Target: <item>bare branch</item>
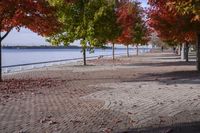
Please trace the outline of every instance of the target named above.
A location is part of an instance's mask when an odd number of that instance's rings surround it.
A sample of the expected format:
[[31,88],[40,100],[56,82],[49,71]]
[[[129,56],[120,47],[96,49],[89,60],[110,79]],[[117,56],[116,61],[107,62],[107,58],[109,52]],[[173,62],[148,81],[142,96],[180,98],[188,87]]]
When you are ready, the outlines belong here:
[[6,32],[0,39],[2,40],[6,38],[9,33],[11,32],[12,28]]

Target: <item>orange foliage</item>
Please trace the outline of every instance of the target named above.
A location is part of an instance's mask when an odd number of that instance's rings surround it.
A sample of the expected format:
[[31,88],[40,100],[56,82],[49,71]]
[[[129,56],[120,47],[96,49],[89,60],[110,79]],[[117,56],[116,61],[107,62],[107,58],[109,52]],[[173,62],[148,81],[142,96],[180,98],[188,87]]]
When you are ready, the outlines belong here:
[[20,27],[23,27],[28,28],[34,32],[36,32],[39,34],[44,36],[53,34],[55,31],[59,30],[59,26],[60,24],[57,20],[55,14],[55,10],[51,7],[50,6],[46,0],[1,0],[0,3],[0,31],[8,31],[12,29],[13,28],[17,28],[19,31]]
[[127,43],[127,45],[131,43],[132,42],[133,34],[133,29],[136,16],[136,14],[135,9],[133,4],[127,0],[126,0],[119,2],[119,7],[117,13],[117,18],[118,16],[117,22],[121,25],[122,29],[122,34],[117,38],[117,42],[120,43],[122,43],[126,45]]
[[162,40],[167,41],[169,40],[179,42],[191,42],[195,41],[195,33],[193,30],[191,20],[192,16],[188,15],[184,16],[178,13],[176,9],[174,8],[170,8],[166,3],[170,2],[168,1],[172,2],[174,0],[161,0],[163,1],[155,0],[149,0],[149,2],[151,6],[148,13],[149,17],[149,18],[148,22],[150,26],[154,28],[154,29],[158,34],[158,35]]

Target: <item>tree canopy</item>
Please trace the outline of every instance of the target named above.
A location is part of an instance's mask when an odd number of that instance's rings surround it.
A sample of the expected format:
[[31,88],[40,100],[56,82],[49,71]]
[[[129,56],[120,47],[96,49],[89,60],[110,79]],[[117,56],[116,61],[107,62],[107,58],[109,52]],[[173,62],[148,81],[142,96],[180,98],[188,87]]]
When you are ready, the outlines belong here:
[[152,1],[150,0],[149,2],[151,6],[148,13],[149,17],[149,21],[148,22],[150,26],[154,28],[154,29],[158,34],[158,35],[161,39],[165,41],[184,42],[194,42],[195,38],[195,30],[197,29],[197,25],[196,22],[193,22],[191,21],[192,17],[191,15],[183,15],[178,12],[175,8],[173,9],[166,4],[169,0],[157,1],[156,0]]
[[[197,70],[200,71],[200,21],[199,17],[200,13],[199,11],[200,7],[200,1],[198,0],[161,0],[163,1],[157,0],[149,0],[150,7],[149,12],[149,25],[151,25],[162,39],[167,42],[172,44],[177,43],[183,43],[183,41],[186,45],[186,54],[188,55],[188,43],[192,44],[191,43],[197,42]],[[186,61],[188,60],[188,56],[187,56]]]
[[55,13],[55,9],[49,5],[49,3],[45,0],[39,0],[41,1],[35,0],[1,0],[0,3],[0,31],[8,32],[14,28],[17,28],[18,30],[22,27],[28,28],[34,32],[35,32],[41,35],[49,35],[58,30],[58,26],[59,24],[56,18]]
[[145,17],[144,10],[141,6],[139,2],[126,0],[128,1],[120,1],[119,3],[118,14],[118,18],[117,20],[119,24],[120,24],[122,28],[122,32],[120,36],[117,38],[118,42],[123,44],[127,45],[135,43],[137,44],[144,43],[148,40],[148,28],[144,19]]
[[172,1],[168,1],[167,5],[172,8],[176,8],[178,12],[184,15],[190,15],[188,14],[192,15],[192,21],[200,21],[200,0],[170,0]]
[[[57,10],[57,15],[59,16],[59,20],[62,24],[62,30],[58,32],[49,38],[50,42],[57,45],[61,44],[68,45],[76,40],[80,40],[81,41],[81,45],[83,49],[84,54],[86,48],[103,47],[106,43],[110,41],[112,42],[118,36],[120,32],[120,28],[117,22],[115,1],[99,0],[77,0],[73,1],[57,0],[49,0],[49,1]],[[84,64],[86,64],[85,61],[84,59]],[[85,54],[84,57],[85,59]]]
[[105,0],[91,0],[93,1],[85,0],[68,1],[60,0],[50,0],[50,1],[59,11],[57,12],[59,17],[59,21],[63,24],[62,30],[50,38],[51,42],[54,44],[58,44],[62,43],[66,45],[76,40],[81,40],[81,43],[82,47],[86,47],[89,42],[90,47],[101,47],[107,41],[114,39],[116,35],[118,32],[116,20],[114,4],[109,2]]

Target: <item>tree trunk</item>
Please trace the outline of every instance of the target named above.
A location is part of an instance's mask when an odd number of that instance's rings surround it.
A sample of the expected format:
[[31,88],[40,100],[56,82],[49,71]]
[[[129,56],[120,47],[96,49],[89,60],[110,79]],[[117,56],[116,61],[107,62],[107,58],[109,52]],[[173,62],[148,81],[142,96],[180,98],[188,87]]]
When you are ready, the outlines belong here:
[[185,49],[185,56],[186,62],[189,62],[189,43],[187,41]]
[[83,54],[83,65],[86,66],[86,48],[84,47],[82,48]]
[[185,45],[186,44],[182,43],[181,54],[181,60],[185,60]]
[[178,47],[178,55],[181,55],[181,43]]
[[115,44],[113,42],[112,47],[112,57],[114,61],[115,59],[115,45],[114,47]]
[[[4,81],[3,80],[2,76],[3,78],[2,73],[2,41],[7,37],[10,32],[11,32],[12,28],[10,28],[2,37],[1,30],[2,30],[0,25],[0,82]],[[0,24],[1,26],[1,22]]]
[[139,51],[138,44],[136,46],[137,50],[136,55],[138,56],[139,55]]
[[127,57],[129,57],[129,45],[127,45]]
[[2,76],[2,40],[0,36],[0,82],[2,82],[3,81]]
[[200,32],[198,33],[197,34],[197,71],[200,72]]

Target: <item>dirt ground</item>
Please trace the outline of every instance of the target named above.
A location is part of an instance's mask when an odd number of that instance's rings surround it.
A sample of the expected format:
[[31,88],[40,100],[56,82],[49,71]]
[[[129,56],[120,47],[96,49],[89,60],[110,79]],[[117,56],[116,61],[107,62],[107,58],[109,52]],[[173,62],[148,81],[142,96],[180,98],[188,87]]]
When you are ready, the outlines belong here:
[[18,133],[59,133],[78,132],[82,133],[89,132],[103,132],[107,133],[114,132],[161,132],[166,133],[185,132],[200,132],[200,74],[195,71],[195,62],[192,61],[188,63],[181,61],[180,57],[168,52],[162,53],[154,51],[140,56],[123,57],[119,57],[114,61],[109,58],[104,58],[88,61],[88,66],[82,66],[78,64],[73,66],[65,65],[45,68],[13,74],[4,75],[4,82],[0,83],[0,132],[5,133],[9,133],[13,132]]

